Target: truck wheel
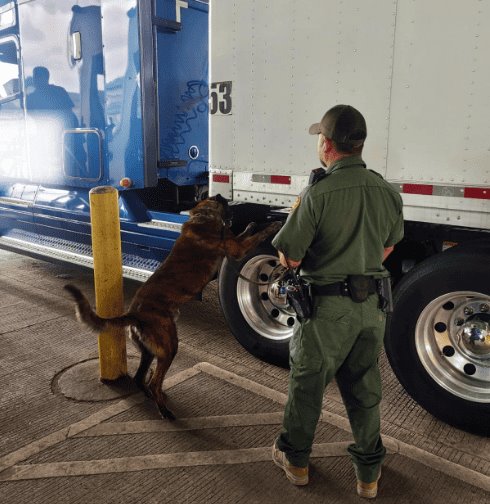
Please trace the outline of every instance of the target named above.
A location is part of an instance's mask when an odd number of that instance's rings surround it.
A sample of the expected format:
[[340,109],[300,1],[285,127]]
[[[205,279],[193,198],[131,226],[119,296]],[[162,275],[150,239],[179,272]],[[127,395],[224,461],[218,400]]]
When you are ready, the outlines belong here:
[[[234,336],[243,347],[255,356],[264,361],[284,367],[288,367],[289,341],[293,332],[293,326],[297,323],[294,311],[289,307],[284,296],[280,295],[277,284],[274,280],[281,274],[284,268],[280,264],[274,249],[271,245],[263,244],[239,262],[225,259],[222,265],[219,276],[219,299],[226,320]],[[240,278],[239,274],[246,278],[265,285],[259,285]]]
[[385,344],[387,354],[391,365],[400,382],[411,396],[428,411],[445,422],[467,431],[482,435],[490,435],[490,284],[489,255],[483,250],[454,249],[432,257],[422,262],[407,274],[398,285],[394,297],[395,309],[388,322]]

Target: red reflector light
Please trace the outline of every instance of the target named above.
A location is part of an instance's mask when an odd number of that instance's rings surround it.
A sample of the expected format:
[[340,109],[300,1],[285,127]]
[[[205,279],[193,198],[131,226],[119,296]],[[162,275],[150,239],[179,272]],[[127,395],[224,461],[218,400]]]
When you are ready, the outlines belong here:
[[490,199],[490,189],[476,188],[474,188],[468,187],[464,189],[464,196],[465,198],[486,199]]
[[403,184],[403,193],[415,194],[426,195],[432,195],[433,193],[433,186],[431,185],[415,184]]
[[228,183],[230,182],[230,178],[229,175],[219,174],[213,174],[213,179],[212,177],[213,182],[222,183]]
[[290,185],[291,183],[291,178],[290,176],[272,175],[271,176],[271,183],[278,184]]

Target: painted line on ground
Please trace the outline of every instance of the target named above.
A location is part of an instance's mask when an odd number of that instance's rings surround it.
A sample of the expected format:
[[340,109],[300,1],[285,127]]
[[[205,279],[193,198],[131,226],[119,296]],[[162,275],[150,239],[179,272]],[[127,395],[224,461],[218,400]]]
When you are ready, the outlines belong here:
[[103,421],[127,410],[145,399],[142,397],[131,397],[101,410],[79,422],[74,423],[69,426],[57,431],[31,443],[11,453],[0,458],[0,473],[15,464],[32,456],[73,436],[86,429],[98,424]]
[[281,424],[284,412],[280,412],[249,414],[185,418],[179,418],[172,422],[165,422],[161,420],[117,422],[109,422],[100,424],[81,433],[76,437],[92,437],[159,432],[175,432],[193,430],[201,430],[219,428],[247,426],[270,425]]
[[[0,475],[0,481],[14,481],[51,478],[116,473],[133,472],[181,467],[189,467],[219,465],[232,465],[267,461],[272,463],[271,458],[271,446],[245,449],[174,453],[127,457],[122,458],[48,463],[24,465],[19,465],[12,467]],[[335,457],[344,455],[349,442],[339,442],[314,445],[312,457]]]
[[[0,474],[15,464],[41,452],[42,451],[99,424],[104,421],[128,410],[134,406],[145,401],[146,398],[142,393],[120,401],[107,407],[102,409],[86,418],[46,436],[0,458]],[[166,388],[170,388],[196,375],[201,371],[195,367],[191,367],[168,378],[165,383]]]
[[[450,461],[412,445],[398,440],[390,436],[383,435],[383,441],[388,451],[395,454],[399,454],[445,474],[451,477],[485,490],[490,492],[490,477],[483,474]],[[196,365],[204,372],[238,386],[279,403],[285,405],[287,401],[287,394],[279,392],[225,370],[206,362],[202,362]],[[350,425],[348,419],[332,413],[323,410],[321,416],[321,421],[337,427],[350,433]]]
[[[0,481],[5,481],[115,472],[137,471],[167,467],[188,467],[198,465],[208,465],[237,464],[270,460],[270,447],[243,449],[229,451],[177,453],[102,460],[80,461],[25,465],[14,465],[67,438],[87,433],[89,429],[109,429],[102,422],[144,401],[145,397],[139,395],[121,401],[61,430],[47,436],[12,453],[0,458]],[[383,436],[384,443],[390,452],[404,456],[454,478],[490,492],[490,477],[388,436]],[[282,405],[287,402],[287,395],[206,362],[202,362],[168,378],[165,382],[165,388],[168,389],[202,372],[230,383]],[[315,444],[312,456],[343,456],[349,442]],[[326,411],[322,411],[321,421],[350,432],[349,421],[345,418]],[[218,422],[214,416],[187,420],[189,428],[212,428],[212,422]],[[225,416],[220,422],[227,423],[253,421],[245,415],[233,415],[227,420]],[[126,422],[126,427],[115,425],[115,429],[134,429],[130,433],[135,433],[136,422]],[[153,422],[143,422],[142,428],[152,428]],[[272,417],[267,420],[265,416],[257,422],[272,421]],[[173,430],[173,427],[162,427],[157,430]]]
[[[206,362],[201,362],[195,366],[210,375],[224,380],[263,397],[274,401],[284,406],[287,401],[287,394],[285,394],[233,373],[225,370]],[[350,432],[350,425],[348,419],[326,411],[322,411],[320,420],[347,431]]]
[[388,436],[384,436],[383,441],[387,449],[392,452],[406,457],[453,478],[482,489],[490,493],[490,477],[481,473],[465,467],[419,448],[415,446],[400,441]]

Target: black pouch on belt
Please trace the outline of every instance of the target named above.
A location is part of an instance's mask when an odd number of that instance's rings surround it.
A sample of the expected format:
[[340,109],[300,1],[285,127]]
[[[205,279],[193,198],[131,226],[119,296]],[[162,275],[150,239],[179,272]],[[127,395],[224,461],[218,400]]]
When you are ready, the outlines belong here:
[[391,284],[391,277],[384,277],[378,281],[378,292],[380,300],[380,307],[386,314],[393,313],[393,302]]
[[363,302],[367,299],[369,295],[376,292],[375,286],[375,282],[373,278],[369,276],[359,275],[348,275],[347,282],[352,300],[358,303]]

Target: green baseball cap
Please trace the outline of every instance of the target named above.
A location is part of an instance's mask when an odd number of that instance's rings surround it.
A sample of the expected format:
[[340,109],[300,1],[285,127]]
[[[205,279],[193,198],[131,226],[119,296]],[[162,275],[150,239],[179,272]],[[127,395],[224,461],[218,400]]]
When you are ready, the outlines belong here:
[[336,105],[326,112],[319,123],[312,124],[309,129],[309,133],[313,135],[322,133],[325,137],[342,144],[348,144],[354,147],[361,147],[367,135],[367,129],[365,120],[362,114],[356,109],[349,105]]

